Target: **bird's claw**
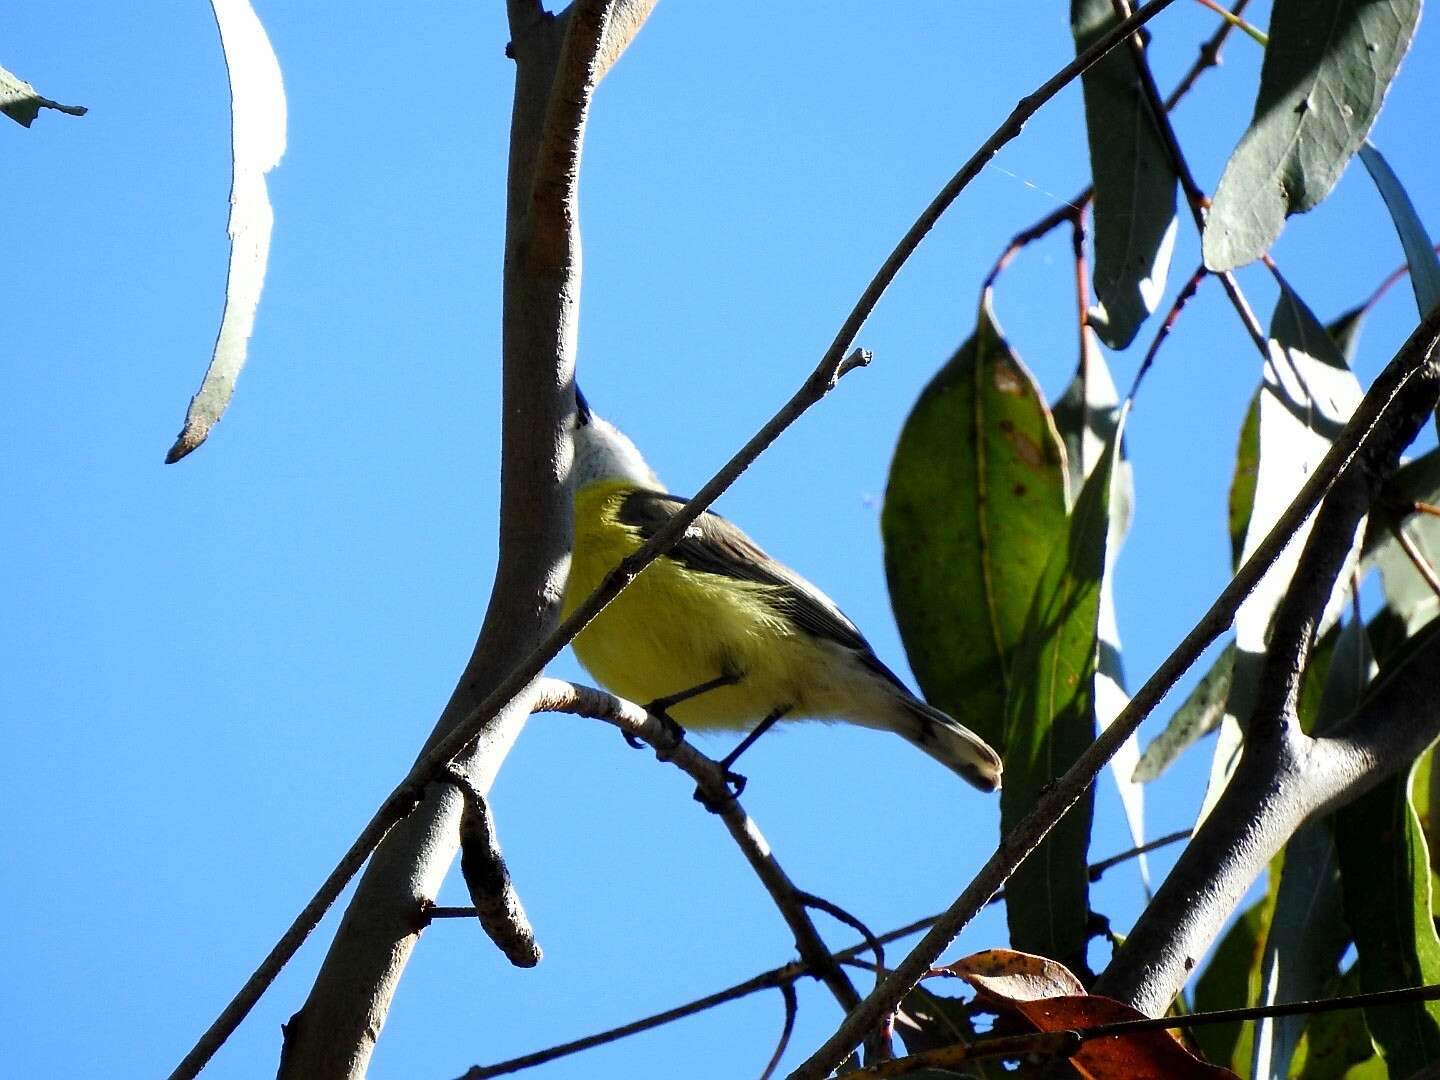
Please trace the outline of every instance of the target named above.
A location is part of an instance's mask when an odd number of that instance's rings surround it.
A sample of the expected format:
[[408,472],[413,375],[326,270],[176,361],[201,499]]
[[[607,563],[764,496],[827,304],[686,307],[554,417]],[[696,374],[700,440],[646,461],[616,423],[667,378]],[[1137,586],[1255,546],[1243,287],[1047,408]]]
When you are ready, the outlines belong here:
[[712,813],[720,813],[730,804],[736,801],[746,788],[747,778],[726,768],[722,772],[722,782],[725,794],[721,797],[713,798],[701,787],[697,786],[693,796],[704,808]]
[[[684,740],[686,734],[685,729],[666,712],[652,704],[645,706],[647,712],[659,722],[664,738],[663,745],[657,746],[656,753],[661,760],[667,760]],[[643,749],[647,745],[644,741],[627,731],[622,731],[622,736],[632,749]]]

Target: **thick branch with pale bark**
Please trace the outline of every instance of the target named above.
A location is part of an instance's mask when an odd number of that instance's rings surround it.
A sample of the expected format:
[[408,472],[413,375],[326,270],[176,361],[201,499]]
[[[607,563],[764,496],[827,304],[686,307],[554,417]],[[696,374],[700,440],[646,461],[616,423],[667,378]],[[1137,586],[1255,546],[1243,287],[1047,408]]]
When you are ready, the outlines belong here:
[[[516,76],[509,165],[504,289],[500,538],[497,570],[489,605],[474,651],[424,750],[442,741],[536,648],[557,621],[568,561],[572,517],[567,480],[580,283],[580,247],[575,205],[580,149],[608,9],[604,3],[583,2],[557,19],[533,2],[511,0],[508,9]],[[421,805],[390,832],[370,861],[305,1005],[287,1027],[280,1076],[313,1080],[363,1077],[405,965],[418,938],[417,905],[433,898],[457,851],[462,800],[453,785],[431,784]],[[471,746],[453,764],[485,794],[528,713],[523,698],[498,711]],[[475,432],[491,430],[491,418],[476,416]],[[567,87],[568,100],[555,106],[557,84]],[[533,213],[539,200],[557,212]]]
[[1272,627],[1271,644],[1260,679],[1240,761],[1226,789],[1096,985],[1096,992],[1123,1000],[1151,1016],[1164,1013],[1245,893],[1291,836],[1308,819],[1351,800],[1415,758],[1440,730],[1440,636],[1433,628],[1403,666],[1387,674],[1350,717],[1334,731],[1314,738],[1302,731],[1297,709],[1300,687],[1322,613],[1351,550],[1359,526],[1408,446],[1433,412],[1440,389],[1440,368],[1433,348],[1397,392],[1392,410],[1377,424],[1365,450],[1339,478],[1322,506]]

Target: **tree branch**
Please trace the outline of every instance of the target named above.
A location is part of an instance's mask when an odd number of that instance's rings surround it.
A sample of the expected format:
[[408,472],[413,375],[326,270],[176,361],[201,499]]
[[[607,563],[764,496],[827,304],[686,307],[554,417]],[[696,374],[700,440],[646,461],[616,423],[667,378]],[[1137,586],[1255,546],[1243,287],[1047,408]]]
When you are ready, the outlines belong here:
[[727,785],[725,770],[683,738],[676,744],[668,728],[639,706],[601,690],[576,685],[549,677],[538,681],[537,710],[578,714],[604,720],[653,747],[660,759],[672,762],[695,781],[709,808],[721,819],[791,930],[802,960],[827,986],[845,1011],[854,1007],[861,998],[819,934],[807,913],[808,895],[795,887],[779,864],[764,837]]
[[[423,751],[418,776],[434,776],[434,750],[537,645],[558,620],[568,560],[572,513],[567,481],[580,278],[580,239],[575,214],[575,191],[585,119],[607,7],[595,0],[579,0],[567,15],[554,19],[534,3],[513,0],[507,5],[516,75],[509,162],[502,337],[503,394],[498,565],[491,597],[473,653]],[[374,852],[305,1004],[287,1027],[280,1077],[326,1080],[363,1076],[418,933],[417,906],[434,897],[457,849],[462,799],[451,785],[434,785],[416,810]],[[443,758],[485,794],[529,712],[523,699],[512,692],[471,731],[463,754],[457,746]],[[569,95],[562,104],[554,101],[561,86]]]
[[1419,653],[1376,688],[1338,731],[1311,738],[1301,730],[1296,709],[1300,684],[1321,615],[1350,553],[1362,519],[1406,449],[1434,410],[1440,391],[1440,371],[1431,354],[1397,390],[1390,410],[1374,427],[1364,450],[1340,476],[1325,501],[1299,559],[1292,583],[1275,614],[1269,649],[1246,730],[1242,757],[1224,792],[1098,982],[1095,991],[1125,1001],[1154,1016],[1165,1010],[1249,887],[1300,825],[1313,815],[1357,796],[1414,756],[1440,729],[1440,712],[1433,704],[1440,689],[1440,636],[1432,634]]
[[1394,412],[1408,412],[1416,392],[1410,383],[1426,384],[1427,392],[1433,392],[1435,350],[1440,343],[1440,313],[1438,309],[1423,320],[1375,382],[1332,446],[1285,512],[1192,630],[1143,685],[1114,721],[1047,792],[1043,793],[1030,813],[1009,833],[969,885],[890,976],[884,980],[813,1055],[791,1074],[790,1080],[821,1080],[894,1008],[960,932],[1096,778],[1100,770],[1194,661],[1231,623],[1239,605],[1273,563],[1343,471],[1374,441],[1382,441],[1395,423]]

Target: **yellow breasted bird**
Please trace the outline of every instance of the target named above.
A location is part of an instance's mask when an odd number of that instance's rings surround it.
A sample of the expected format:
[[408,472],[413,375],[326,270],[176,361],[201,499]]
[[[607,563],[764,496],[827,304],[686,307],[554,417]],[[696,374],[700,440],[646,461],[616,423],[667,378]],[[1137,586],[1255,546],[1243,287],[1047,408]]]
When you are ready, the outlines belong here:
[[[777,719],[832,719],[895,732],[983,791],[1000,787],[1001,761],[982,739],[949,716],[918,699],[878,658],[854,624],[819,589],[766,554],[738,527],[708,511],[699,517],[669,553],[659,558],[573,640],[578,660],[606,689],[638,703],[652,703],[686,728],[762,731]],[[628,437],[590,410],[578,388],[572,479],[575,527],[572,562],[563,604],[568,616],[621,560],[651,537],[686,501],[669,494]],[[746,740],[725,762],[727,766],[751,740]]]

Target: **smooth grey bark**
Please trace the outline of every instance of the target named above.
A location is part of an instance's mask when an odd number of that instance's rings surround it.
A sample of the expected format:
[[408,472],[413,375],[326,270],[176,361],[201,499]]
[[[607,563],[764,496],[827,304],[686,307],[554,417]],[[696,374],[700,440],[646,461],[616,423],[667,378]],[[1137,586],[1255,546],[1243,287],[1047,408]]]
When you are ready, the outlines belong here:
[[[1321,508],[1273,624],[1271,640],[1238,766],[1219,800],[1094,987],[1095,992],[1127,1002],[1149,1016],[1164,1013],[1249,887],[1302,823],[1355,798],[1416,757],[1440,730],[1440,623],[1426,630],[1405,663],[1384,674],[1349,719],[1319,737],[1303,733],[1297,711],[1299,690],[1319,620],[1363,518],[1398,465],[1399,457],[1434,411],[1440,390],[1440,366],[1432,337],[1412,373],[1396,387],[1392,407],[1370,432],[1365,446],[1337,480]],[[1376,385],[1401,363],[1398,356]]]
[[[435,745],[531,652],[558,621],[572,530],[567,480],[581,261],[574,197],[594,53],[591,47],[583,96],[552,108],[553,90],[567,55],[567,32],[574,25],[573,10],[555,18],[529,0],[512,0],[508,5],[516,79],[509,164],[504,286],[499,552],[491,599],[474,651],[425,748]],[[462,799],[451,784],[430,784],[420,805],[387,835],[370,860],[305,1004],[287,1026],[279,1076],[309,1080],[363,1077],[404,967],[419,936],[421,903],[433,898],[456,853]],[[524,698],[502,710],[455,764],[485,794],[529,713]],[[542,162],[548,125],[560,124],[572,145]],[[477,402],[474,431],[490,431],[494,421]],[[541,184],[560,215],[536,213]],[[591,23],[604,20],[604,4],[580,4]]]

